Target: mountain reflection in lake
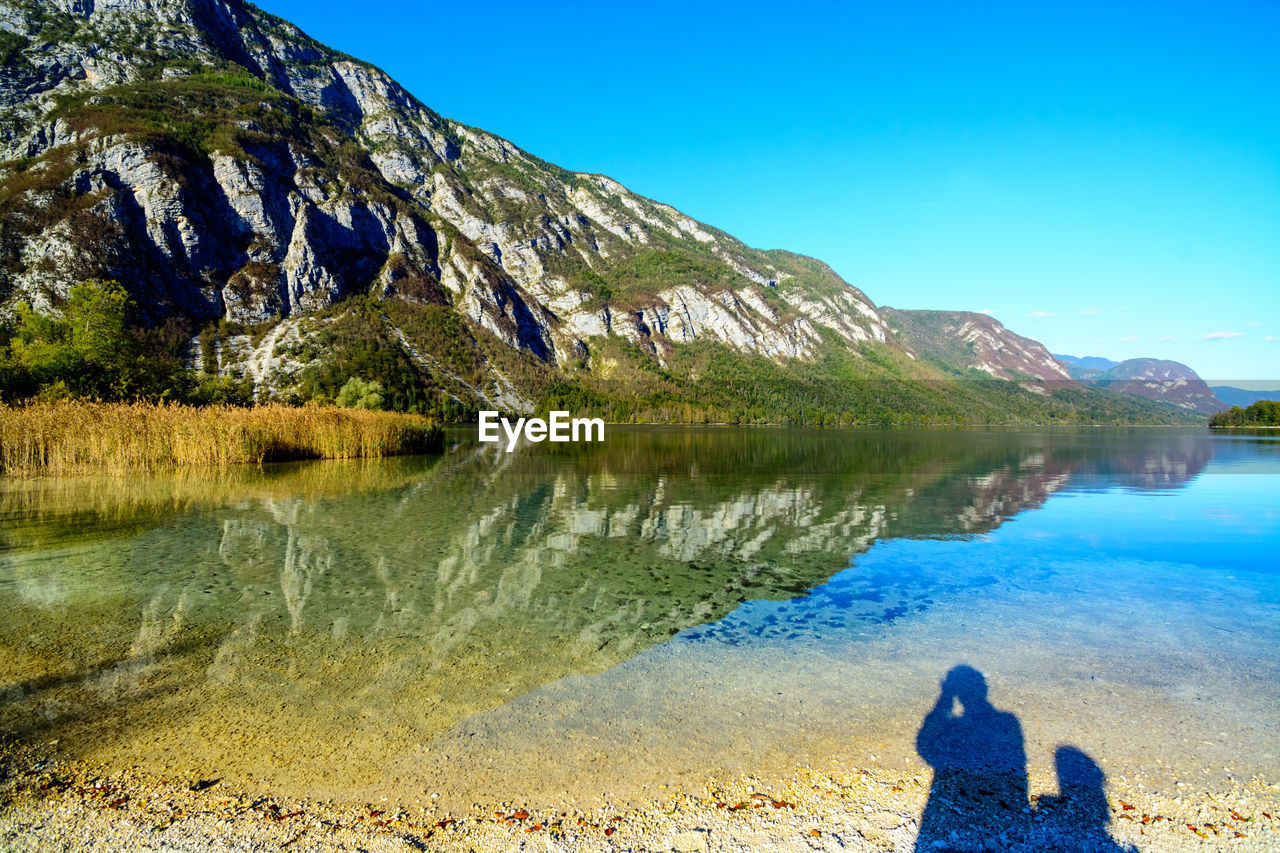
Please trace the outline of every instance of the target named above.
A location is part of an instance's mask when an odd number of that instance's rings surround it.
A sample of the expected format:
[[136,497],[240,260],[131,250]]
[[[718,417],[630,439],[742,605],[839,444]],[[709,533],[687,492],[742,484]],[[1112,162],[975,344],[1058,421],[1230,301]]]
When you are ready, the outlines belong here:
[[[606,670],[615,683],[605,705],[558,716],[548,726],[592,727],[633,700],[655,730],[668,726],[658,692],[628,694],[662,667],[637,675],[654,646],[830,643],[883,639],[900,624],[1010,580],[1009,565],[970,560],[870,559],[892,540],[950,539],[972,543],[1060,491],[1077,495],[1177,491],[1211,465],[1252,464],[1259,447],[1185,432],[864,432],[615,428],[602,445],[524,447],[508,455],[462,437],[443,458],[297,464],[217,475],[6,483],[0,491],[0,627],[1,729],[16,738],[56,740],[65,753],[118,766],[136,764],[185,777],[221,776],[267,782],[298,793],[341,797],[365,783],[405,784],[426,766],[438,783],[459,750],[489,755],[482,729],[505,712],[527,727],[542,702]],[[1053,570],[1038,562],[1029,573],[1043,581]],[[524,758],[538,763],[536,743]]]

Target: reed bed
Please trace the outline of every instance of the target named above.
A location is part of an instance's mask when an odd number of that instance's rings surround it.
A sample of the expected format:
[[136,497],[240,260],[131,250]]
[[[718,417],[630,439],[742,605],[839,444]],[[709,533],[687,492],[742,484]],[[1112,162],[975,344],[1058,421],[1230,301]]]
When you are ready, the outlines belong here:
[[252,408],[206,407],[143,403],[121,404],[65,401],[14,407],[0,405],[0,473],[14,477],[92,473],[120,474],[189,467],[224,468],[237,465],[310,458],[376,458],[409,453],[438,452],[443,448],[443,431],[423,417],[393,413],[333,408],[272,405]]

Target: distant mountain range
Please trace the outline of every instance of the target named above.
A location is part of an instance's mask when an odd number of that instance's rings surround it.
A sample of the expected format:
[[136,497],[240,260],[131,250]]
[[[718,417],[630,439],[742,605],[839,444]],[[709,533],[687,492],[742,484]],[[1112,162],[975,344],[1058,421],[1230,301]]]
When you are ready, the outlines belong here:
[[1118,362],[1095,356],[1083,357],[1055,354],[1055,358],[1064,364],[1072,377],[1082,382],[1154,400],[1166,402],[1184,409],[1206,415],[1212,414],[1227,407],[1191,368],[1179,362],[1147,358],[1139,358]]
[[1280,401],[1280,387],[1268,390],[1253,390],[1224,385],[1210,386],[1216,397],[1223,402],[1225,406],[1236,406],[1245,407],[1262,400],[1271,400]]
[[983,314],[883,309],[819,260],[782,250],[761,251],[601,175],[569,171],[525,152],[507,140],[436,114],[379,69],[316,42],[291,24],[240,0],[115,0],[111,3],[40,3],[0,0],[0,318],[14,316],[18,302],[56,313],[74,282],[95,278],[121,281],[139,307],[138,319],[183,343],[191,368],[205,378],[239,384],[258,399],[331,400],[351,377],[382,383],[384,400],[398,408],[464,417],[482,407],[523,412],[561,408],[624,420],[853,422],[1146,423],[1193,422],[1219,403],[1189,369],[1176,377],[1158,364],[1116,375],[1072,376],[1072,366]]
[[1104,357],[1092,356],[1079,357],[1061,354],[1054,354],[1054,357],[1064,364],[1073,378],[1080,379],[1092,379],[1098,377],[1120,363]]

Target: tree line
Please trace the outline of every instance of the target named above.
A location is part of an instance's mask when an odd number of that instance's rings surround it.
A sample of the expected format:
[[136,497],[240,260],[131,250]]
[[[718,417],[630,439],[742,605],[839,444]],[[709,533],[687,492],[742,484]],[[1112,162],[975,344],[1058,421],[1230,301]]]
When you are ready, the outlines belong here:
[[1254,403],[1245,408],[1234,406],[1230,409],[1221,411],[1211,416],[1209,422],[1211,428],[1251,426],[1280,426],[1280,401],[1262,400]]

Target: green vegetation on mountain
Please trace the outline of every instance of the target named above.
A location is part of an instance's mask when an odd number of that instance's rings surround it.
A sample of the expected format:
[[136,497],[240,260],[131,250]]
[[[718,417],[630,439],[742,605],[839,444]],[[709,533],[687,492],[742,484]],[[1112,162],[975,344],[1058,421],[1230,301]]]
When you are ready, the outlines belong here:
[[374,306],[362,301],[353,301],[349,309],[322,324],[314,335],[285,349],[285,354],[305,365],[299,372],[293,403],[311,400],[327,401],[338,398],[343,388],[353,379],[377,384],[383,389],[380,395],[385,404],[376,407],[423,414],[433,409],[437,400],[429,377],[416,367]]
[[901,311],[886,309],[890,327],[898,339],[906,339],[920,358],[946,372],[951,372],[975,358],[978,352],[974,341],[957,338],[948,331],[954,320],[962,312],[932,311]]
[[[484,380],[486,366],[491,364],[535,393],[538,413],[559,409],[624,422],[850,425],[862,424],[1105,423],[1195,422],[1193,416],[1172,412],[1165,406],[1099,390],[1065,387],[1042,393],[974,371],[944,374],[914,362],[886,344],[867,347],[858,355],[832,341],[819,361],[780,363],[712,342],[675,345],[664,366],[627,339],[614,335],[599,341],[589,359],[576,369],[556,370],[527,354],[468,333],[455,314],[440,306],[353,299],[307,322],[314,328],[300,340],[277,345],[287,364],[299,364],[287,404],[316,403],[417,413],[454,421],[473,418],[478,408],[453,393]],[[171,339],[127,324],[130,302],[122,287],[110,282],[88,282],[74,288],[58,319],[23,308],[0,353],[0,394],[5,399],[69,397],[104,400],[148,399],[250,405],[253,385],[235,377],[216,377],[208,359],[215,348],[263,332],[225,323],[208,327],[199,337],[206,357],[203,370],[187,371],[177,351],[181,334]],[[441,355],[432,372],[412,352]]]
[[114,282],[89,281],[72,288],[59,316],[38,313],[25,303],[19,304],[13,324],[0,327],[0,398],[39,396],[46,399],[69,397],[104,400],[185,399],[193,392],[192,382],[179,354],[186,337],[175,324],[148,329],[129,323],[135,307],[125,288]]

